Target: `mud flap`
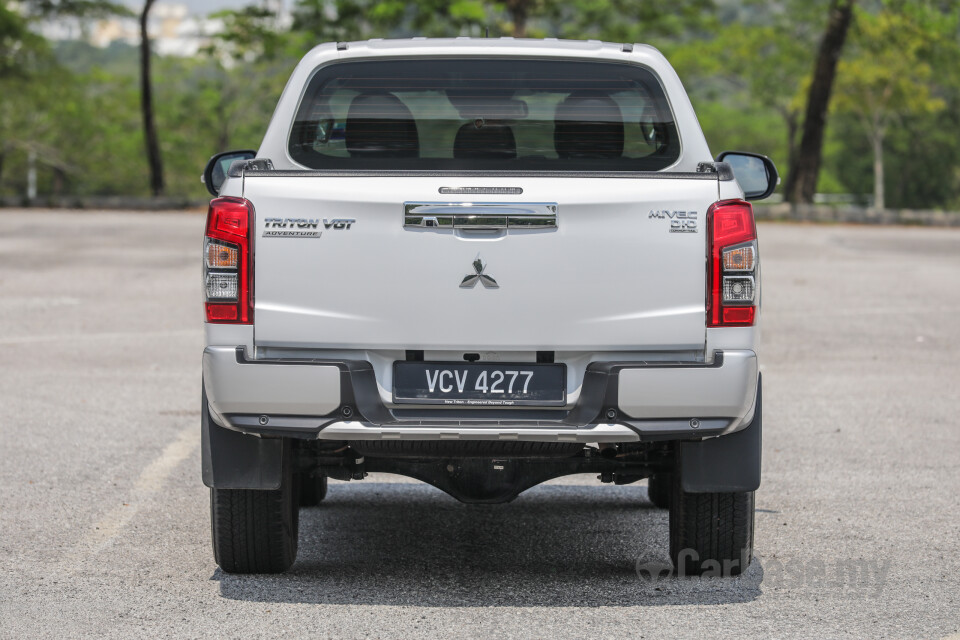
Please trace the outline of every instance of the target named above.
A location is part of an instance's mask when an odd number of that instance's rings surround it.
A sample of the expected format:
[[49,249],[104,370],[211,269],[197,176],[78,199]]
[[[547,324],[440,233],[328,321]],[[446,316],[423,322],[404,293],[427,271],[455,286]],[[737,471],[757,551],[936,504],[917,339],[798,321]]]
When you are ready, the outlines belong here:
[[757,382],[757,393],[753,420],[748,426],[732,434],[695,442],[682,442],[680,460],[681,484],[683,491],[691,493],[729,493],[754,491],[760,486],[762,430],[762,377]]
[[211,420],[205,390],[202,395],[201,420],[202,436],[201,440],[202,480],[207,487],[222,489],[251,489],[274,490],[280,488],[284,464],[290,464],[289,443],[280,438],[263,438],[245,434],[221,427]]

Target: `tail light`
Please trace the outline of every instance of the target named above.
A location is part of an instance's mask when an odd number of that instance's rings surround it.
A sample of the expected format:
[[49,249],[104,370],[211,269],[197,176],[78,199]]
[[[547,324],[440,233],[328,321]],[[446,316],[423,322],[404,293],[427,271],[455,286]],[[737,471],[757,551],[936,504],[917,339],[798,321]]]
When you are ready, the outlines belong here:
[[251,324],[253,320],[253,305],[252,268],[250,234],[253,226],[252,221],[253,208],[250,202],[244,199],[231,197],[220,197],[211,201],[208,212],[204,242],[203,273],[206,322],[215,323]]
[[709,242],[707,324],[712,327],[735,326],[752,326],[755,321],[757,297],[757,270],[758,260],[756,228],[751,204],[741,200],[730,200],[714,203],[707,212]]

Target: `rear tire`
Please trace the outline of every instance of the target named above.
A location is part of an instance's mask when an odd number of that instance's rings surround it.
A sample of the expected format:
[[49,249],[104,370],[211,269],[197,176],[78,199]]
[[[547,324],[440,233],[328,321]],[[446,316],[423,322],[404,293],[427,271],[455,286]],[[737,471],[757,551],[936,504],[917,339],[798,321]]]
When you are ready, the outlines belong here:
[[670,504],[670,556],[678,575],[708,575],[726,577],[740,575],[752,561],[754,525],[754,492],[722,493],[688,493],[683,491],[679,481],[675,478]]
[[300,488],[299,497],[299,506],[304,507],[314,507],[319,505],[323,501],[327,494],[328,484],[328,478],[325,476],[314,477],[305,473],[298,476]]
[[223,571],[236,574],[281,573],[290,568],[296,559],[298,536],[297,489],[294,485],[292,473],[288,472],[283,475],[280,488],[276,490],[211,489],[211,510],[213,549],[216,562]]
[[658,508],[664,509],[669,507],[670,503],[670,494],[672,490],[672,474],[665,473],[652,476],[648,479],[648,496],[650,501]]

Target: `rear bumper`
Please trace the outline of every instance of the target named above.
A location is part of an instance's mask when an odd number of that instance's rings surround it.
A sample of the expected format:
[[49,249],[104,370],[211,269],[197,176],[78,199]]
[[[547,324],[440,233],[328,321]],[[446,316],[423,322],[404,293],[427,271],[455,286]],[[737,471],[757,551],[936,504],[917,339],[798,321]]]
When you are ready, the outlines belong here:
[[355,360],[247,360],[241,347],[206,347],[203,357],[203,376],[212,416],[223,426],[242,432],[270,436],[341,440],[404,439],[525,440],[583,442],[620,442],[700,438],[734,432],[752,420],[757,386],[757,359],[754,351],[742,350],[715,352],[712,363],[666,362],[596,362],[587,367],[578,401],[573,407],[562,409],[528,409],[466,410],[423,408],[389,408],[381,401],[373,368],[368,362]]

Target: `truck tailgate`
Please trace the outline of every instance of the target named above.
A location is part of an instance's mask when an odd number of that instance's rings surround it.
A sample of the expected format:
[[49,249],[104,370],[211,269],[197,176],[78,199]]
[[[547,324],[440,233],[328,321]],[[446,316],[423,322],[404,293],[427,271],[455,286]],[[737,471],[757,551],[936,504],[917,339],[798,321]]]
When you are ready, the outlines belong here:
[[[718,197],[716,177],[598,178],[552,178],[346,177],[309,175],[246,177],[243,195],[255,206],[255,341],[258,346],[356,349],[545,350],[702,349],[705,339],[705,211]],[[492,231],[404,226],[404,203],[556,203],[557,228],[512,228]],[[439,195],[442,187],[522,187],[521,195]],[[481,272],[494,280],[476,279],[472,286],[462,286],[466,277]],[[670,232],[678,211],[687,232]]]

